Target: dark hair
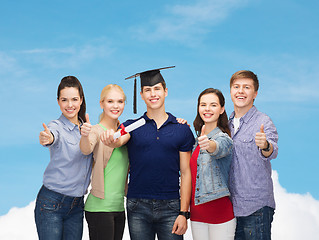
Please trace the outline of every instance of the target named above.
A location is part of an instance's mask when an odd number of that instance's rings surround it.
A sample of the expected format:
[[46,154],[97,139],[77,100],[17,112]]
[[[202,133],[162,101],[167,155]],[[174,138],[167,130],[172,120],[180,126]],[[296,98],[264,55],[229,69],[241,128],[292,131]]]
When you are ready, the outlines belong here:
[[[208,88],[201,92],[198,98],[197,109],[197,115],[193,123],[197,136],[200,136],[202,127],[204,124],[204,122],[200,116],[199,112],[199,108],[201,97],[204,95],[209,94],[211,93],[216,94],[219,99],[219,100],[221,107],[224,107],[225,105],[225,99],[221,91],[217,89],[212,88]],[[231,134],[228,125],[228,118],[226,112],[226,110],[224,110],[224,112],[220,115],[218,119],[217,126],[224,132],[231,136]]]
[[253,84],[256,92],[259,88],[259,81],[257,75],[252,72],[253,71],[245,70],[240,70],[233,74],[230,80],[230,86],[231,88],[234,81],[234,80],[239,79],[246,78],[251,79],[253,80]]
[[[166,89],[166,82],[164,81],[162,81],[160,82],[164,90]],[[143,92],[143,87],[144,87],[146,86],[141,86],[141,92]]]
[[79,119],[80,117],[85,123],[86,119],[85,115],[86,113],[86,104],[85,100],[84,93],[82,86],[80,82],[76,77],[72,76],[67,76],[63,78],[62,79],[58,87],[57,93],[57,97],[59,100],[61,90],[68,87],[73,87],[78,89],[81,100],[82,98],[82,102],[78,115]]

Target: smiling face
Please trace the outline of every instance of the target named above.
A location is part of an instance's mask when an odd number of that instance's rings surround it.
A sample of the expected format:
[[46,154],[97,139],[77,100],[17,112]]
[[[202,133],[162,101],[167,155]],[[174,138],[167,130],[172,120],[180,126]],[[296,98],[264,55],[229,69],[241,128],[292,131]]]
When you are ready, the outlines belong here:
[[146,104],[148,109],[159,109],[163,107],[164,107],[165,97],[166,97],[168,93],[166,87],[165,90],[162,84],[163,83],[159,83],[153,86],[145,86],[142,88],[142,92],[140,93],[142,98]]
[[100,105],[103,110],[104,114],[104,117],[106,117],[117,120],[123,112],[125,105],[125,95],[119,90],[115,88],[113,88],[109,90],[106,95],[102,101],[100,101]]
[[80,97],[78,89],[74,87],[66,87],[60,91],[60,95],[58,99],[58,103],[62,112],[63,115],[70,121],[75,124],[78,124],[78,113],[79,113],[82,102],[82,98]]
[[240,78],[234,80],[231,86],[230,92],[232,101],[233,101],[235,112],[239,111],[244,114],[245,113],[252,107],[254,103],[254,99],[257,97],[257,93],[258,93],[255,89],[253,80],[248,78]]
[[209,125],[214,128],[217,127],[217,123],[220,116],[224,111],[224,107],[221,106],[219,100],[218,96],[214,93],[209,93],[202,96],[201,96],[198,108],[198,112],[201,118],[206,126]]

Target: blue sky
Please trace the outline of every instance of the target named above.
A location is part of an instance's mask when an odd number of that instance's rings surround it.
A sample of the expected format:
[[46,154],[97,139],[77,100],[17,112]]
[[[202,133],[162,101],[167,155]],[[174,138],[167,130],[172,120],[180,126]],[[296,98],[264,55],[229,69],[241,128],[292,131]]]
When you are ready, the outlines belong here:
[[260,81],[260,89],[256,102],[257,108],[270,116],[277,127],[279,134],[279,155],[271,164],[278,173],[280,183],[288,192],[304,194],[308,192],[315,198],[319,200],[318,177],[319,162],[314,150],[318,147],[317,138],[319,130],[316,120],[319,116],[319,66],[318,1],[229,0],[127,1],[13,1],[3,0],[0,9],[0,102],[1,106],[0,143],[0,191],[3,196],[0,200],[0,215],[5,215],[13,206],[22,207],[34,200],[42,182],[42,176],[49,159],[49,151],[38,144],[38,136],[43,124],[59,117],[60,111],[56,101],[56,91],[61,78],[67,75],[76,75],[83,84],[91,122],[95,124],[101,111],[98,104],[101,88],[110,83],[116,83],[122,86],[128,99],[125,111],[121,117],[121,121],[143,114],[145,106],[139,97],[138,115],[132,114],[132,81],[124,81],[124,78],[140,71],[172,65],[177,67],[163,72],[168,88],[166,109],[175,115],[186,119],[191,123],[195,119],[197,95],[208,86],[221,89],[226,98],[226,109],[229,116],[232,110],[232,103],[229,96],[229,79],[236,70],[248,69],[257,73]]

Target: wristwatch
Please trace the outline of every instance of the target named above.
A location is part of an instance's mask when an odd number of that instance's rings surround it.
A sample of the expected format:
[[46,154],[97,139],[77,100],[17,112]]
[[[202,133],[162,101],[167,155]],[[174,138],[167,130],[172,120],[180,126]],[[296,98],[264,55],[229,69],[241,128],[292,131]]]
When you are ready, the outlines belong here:
[[188,219],[190,218],[190,212],[180,211],[179,214],[180,215],[184,216],[187,220]]
[[263,149],[262,150],[266,152],[270,151],[270,144],[268,140],[267,142],[267,147]]

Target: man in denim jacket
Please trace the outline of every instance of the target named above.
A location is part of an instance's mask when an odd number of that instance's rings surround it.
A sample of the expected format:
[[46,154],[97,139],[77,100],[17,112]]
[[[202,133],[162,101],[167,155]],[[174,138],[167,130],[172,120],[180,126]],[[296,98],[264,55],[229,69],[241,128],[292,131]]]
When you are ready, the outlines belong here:
[[237,218],[236,234],[235,239],[271,239],[271,225],[273,218],[275,206],[273,187],[273,183],[271,177],[272,170],[270,160],[276,158],[278,153],[278,136],[276,128],[271,120],[266,114],[259,112],[254,105],[254,101],[257,96],[259,84],[257,76],[253,72],[243,70],[233,74],[230,81],[230,92],[234,107],[234,112],[230,115],[229,124],[233,141],[233,161],[231,167],[229,179],[231,198],[234,209],[234,213]]

